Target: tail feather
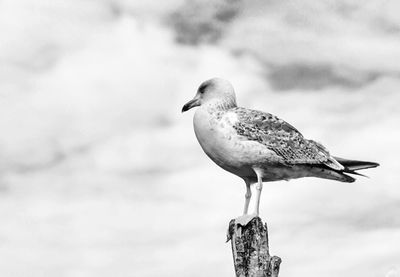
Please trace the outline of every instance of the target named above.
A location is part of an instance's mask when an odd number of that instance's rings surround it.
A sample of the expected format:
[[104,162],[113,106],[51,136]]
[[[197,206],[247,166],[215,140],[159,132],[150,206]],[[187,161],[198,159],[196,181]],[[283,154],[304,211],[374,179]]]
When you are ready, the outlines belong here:
[[344,171],[336,170],[332,169],[325,165],[320,165],[322,166],[312,166],[309,170],[312,172],[313,176],[321,178],[329,179],[344,182],[350,183],[355,181],[355,178],[352,177],[344,173]]
[[368,178],[369,178],[368,176],[357,172],[353,170],[350,170],[345,168],[343,171],[344,172],[350,174],[361,176]]
[[323,178],[336,180],[349,183],[356,181],[353,177],[346,174],[358,175],[368,177],[355,171],[358,170],[377,167],[380,164],[373,162],[351,160],[340,158],[334,157],[335,160],[341,164],[345,168],[340,170],[334,169],[328,165],[324,164],[323,166],[318,167],[314,167],[313,169],[315,176]]
[[342,158],[334,157],[340,164],[344,166],[344,170],[342,172],[355,175],[363,176],[368,178],[368,176],[362,174],[355,171],[359,170],[377,167],[379,164],[374,162],[362,161],[354,160],[350,160]]
[[345,168],[344,172],[365,176],[354,171],[359,170],[365,169],[372,168],[379,166],[379,164],[374,162],[363,161],[353,160],[343,159],[345,158],[334,157],[339,163],[345,167]]

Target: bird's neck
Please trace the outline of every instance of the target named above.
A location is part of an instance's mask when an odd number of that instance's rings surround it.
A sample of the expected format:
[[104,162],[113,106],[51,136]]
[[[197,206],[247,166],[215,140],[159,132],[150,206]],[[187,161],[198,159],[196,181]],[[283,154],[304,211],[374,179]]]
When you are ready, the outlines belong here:
[[208,110],[213,111],[226,111],[233,108],[237,107],[236,101],[235,98],[231,98],[227,99],[226,98],[224,99],[213,99],[209,101],[204,105]]

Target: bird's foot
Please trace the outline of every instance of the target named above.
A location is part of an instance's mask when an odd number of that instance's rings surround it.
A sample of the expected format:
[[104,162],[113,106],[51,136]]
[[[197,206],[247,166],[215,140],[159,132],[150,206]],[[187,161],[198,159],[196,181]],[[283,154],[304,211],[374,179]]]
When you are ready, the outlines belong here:
[[255,214],[249,214],[243,215],[239,217],[235,218],[235,223],[240,225],[244,227],[245,226],[253,219],[259,216],[257,215],[259,214],[253,213]]

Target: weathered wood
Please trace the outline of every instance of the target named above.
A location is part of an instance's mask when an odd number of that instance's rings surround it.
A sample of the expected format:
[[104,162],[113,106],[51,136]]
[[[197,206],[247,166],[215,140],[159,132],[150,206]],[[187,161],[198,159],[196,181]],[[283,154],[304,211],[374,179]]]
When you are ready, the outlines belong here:
[[281,259],[276,256],[271,257],[269,253],[268,235],[267,224],[264,225],[259,217],[254,217],[248,222],[242,222],[236,219],[232,219],[229,224],[227,239],[227,243],[230,239],[232,248],[236,277],[278,277],[280,267]]

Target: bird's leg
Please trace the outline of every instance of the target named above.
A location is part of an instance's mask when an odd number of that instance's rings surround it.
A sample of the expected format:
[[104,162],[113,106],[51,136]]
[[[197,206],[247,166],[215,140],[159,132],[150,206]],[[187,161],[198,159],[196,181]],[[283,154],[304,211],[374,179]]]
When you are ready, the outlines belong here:
[[262,175],[260,171],[256,169],[254,169],[255,172],[257,176],[256,193],[255,213],[256,217],[257,216],[259,215],[259,208],[261,192],[263,187],[262,179]]
[[253,214],[249,215],[247,213],[251,195],[250,183],[246,180],[246,185],[247,191],[245,196],[245,200],[244,215],[241,216],[235,219],[235,223],[241,225],[241,226],[245,226],[253,219],[259,215],[259,210],[260,196],[263,184],[262,183],[262,171],[257,169],[254,169],[255,173],[256,173],[258,182],[257,181],[256,187],[257,191],[256,192],[256,196],[255,211]]
[[247,215],[248,211],[248,209],[252,193],[251,190],[250,186],[250,182],[246,180],[245,183],[246,181],[246,186],[245,203],[244,208],[243,215]]

